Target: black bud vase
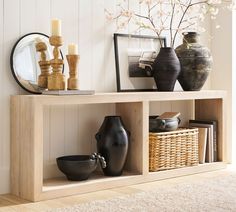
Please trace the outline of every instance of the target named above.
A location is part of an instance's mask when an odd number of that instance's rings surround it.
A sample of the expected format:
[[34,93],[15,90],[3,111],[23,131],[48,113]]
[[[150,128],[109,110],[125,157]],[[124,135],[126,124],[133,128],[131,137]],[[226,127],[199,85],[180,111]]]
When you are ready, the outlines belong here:
[[173,91],[174,89],[175,84],[181,69],[179,60],[173,48],[169,48],[165,47],[161,48],[159,53],[154,62],[153,67],[153,74],[156,84],[158,92],[159,91]]
[[106,116],[103,122],[103,123],[95,137],[97,141],[97,149],[100,154],[105,158],[106,162],[106,166],[103,170],[104,174],[108,176],[119,176],[122,174],[127,155],[128,151],[128,147],[129,137],[130,133],[125,129],[122,121],[120,116]]

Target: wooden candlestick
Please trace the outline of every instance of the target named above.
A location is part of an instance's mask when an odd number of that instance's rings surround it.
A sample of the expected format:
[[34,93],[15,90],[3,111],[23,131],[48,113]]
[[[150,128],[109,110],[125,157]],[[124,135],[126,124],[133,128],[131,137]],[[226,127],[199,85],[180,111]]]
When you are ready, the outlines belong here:
[[79,88],[78,71],[77,73],[78,67],[79,55],[66,55],[67,61],[68,61],[69,69],[68,87],[68,90],[78,90]]
[[63,60],[59,58],[60,52],[59,47],[62,46],[63,43],[62,38],[61,36],[51,36],[49,39],[50,44],[53,46],[54,46],[53,53],[54,58],[50,61],[50,63],[52,67],[52,73],[48,78],[48,90],[65,90],[65,77],[63,73],[62,72],[63,64]]
[[41,58],[39,62],[38,61],[41,70],[41,74],[38,77],[38,86],[42,88],[47,88],[48,86],[48,77],[50,74],[50,61],[48,61],[47,62],[46,57],[47,45],[45,43],[40,41],[41,42],[36,43],[36,51],[39,52],[40,52],[40,58]]

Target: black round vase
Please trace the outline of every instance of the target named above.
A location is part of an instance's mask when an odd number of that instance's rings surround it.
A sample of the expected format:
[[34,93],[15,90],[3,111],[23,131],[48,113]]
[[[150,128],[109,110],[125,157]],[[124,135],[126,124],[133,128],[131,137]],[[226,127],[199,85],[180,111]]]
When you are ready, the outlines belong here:
[[175,84],[181,69],[179,60],[173,48],[169,48],[165,47],[161,48],[159,53],[156,58],[153,65],[153,73],[154,79],[156,83],[157,89],[159,91],[173,91],[174,89]]
[[178,78],[179,82],[181,85],[184,91],[200,91],[206,81],[210,71],[211,71],[212,67],[212,57],[210,52],[208,48],[203,46],[199,43],[199,34],[195,32],[186,32],[185,34],[184,32],[183,44],[177,47],[175,51],[180,61],[181,65],[181,72]]
[[128,147],[129,137],[130,133],[124,128],[124,125],[120,116],[106,116],[103,122],[103,123],[95,137],[97,141],[97,149],[100,154],[105,158],[107,167],[102,169],[105,175],[110,176],[119,176],[122,174],[127,155],[128,151]]

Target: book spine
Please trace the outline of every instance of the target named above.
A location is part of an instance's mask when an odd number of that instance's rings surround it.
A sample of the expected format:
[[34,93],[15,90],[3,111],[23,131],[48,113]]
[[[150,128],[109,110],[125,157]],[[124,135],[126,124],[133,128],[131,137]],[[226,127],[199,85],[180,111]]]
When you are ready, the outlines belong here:
[[211,120],[189,120],[189,123],[197,123],[208,124],[212,124],[213,126],[213,162],[217,162],[218,160],[218,150],[217,152],[218,148],[217,133],[217,121]]
[[217,157],[217,127],[215,122],[213,125],[213,147],[214,153],[213,151],[214,157],[213,161],[216,162],[217,162],[218,158]]
[[209,131],[208,133],[209,129],[207,129],[207,136],[206,147],[205,158],[205,162],[208,162],[209,164],[210,160],[209,155],[210,157],[209,147],[210,143],[209,145]]

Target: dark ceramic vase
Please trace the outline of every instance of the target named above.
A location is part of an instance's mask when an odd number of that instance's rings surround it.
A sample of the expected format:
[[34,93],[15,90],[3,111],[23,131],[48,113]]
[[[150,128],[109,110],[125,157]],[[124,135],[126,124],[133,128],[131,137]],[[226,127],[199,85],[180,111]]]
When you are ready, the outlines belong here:
[[95,137],[97,141],[97,149],[100,154],[105,158],[106,162],[106,168],[102,168],[105,175],[110,176],[119,176],[122,174],[127,155],[128,151],[128,147],[129,137],[130,133],[125,129],[121,118],[120,116],[106,116],[103,122],[103,123]]
[[173,91],[178,76],[180,72],[180,63],[178,58],[173,48],[169,48],[165,47],[161,48],[159,53],[154,62],[153,67],[153,73],[154,79],[156,83],[158,92],[159,91]]
[[180,61],[181,65],[181,72],[178,78],[179,82],[181,85],[184,91],[200,91],[206,81],[210,71],[211,71],[212,67],[212,57],[210,52],[208,48],[203,46],[199,44],[199,34],[195,32],[186,32],[188,33],[184,33],[183,44],[177,47],[175,51]]

